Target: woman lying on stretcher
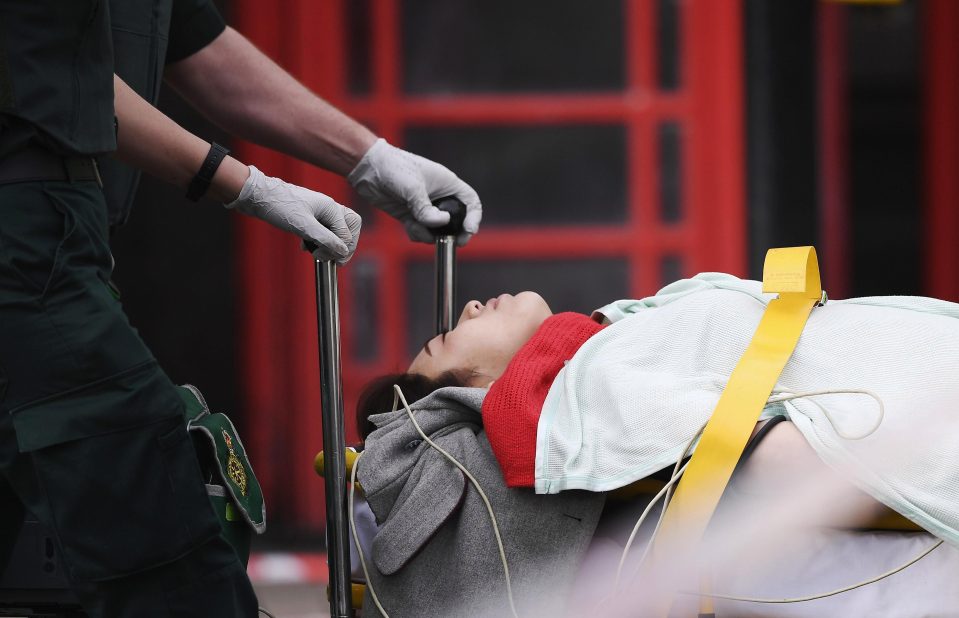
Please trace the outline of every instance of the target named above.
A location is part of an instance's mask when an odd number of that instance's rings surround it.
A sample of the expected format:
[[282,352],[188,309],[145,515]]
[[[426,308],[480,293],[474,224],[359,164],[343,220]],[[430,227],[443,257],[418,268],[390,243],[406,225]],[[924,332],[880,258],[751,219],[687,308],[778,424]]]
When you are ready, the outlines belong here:
[[[756,328],[767,300],[756,283],[725,275],[707,274],[672,284],[652,298],[608,304],[591,317],[567,313],[554,315],[541,297],[531,291],[467,304],[454,331],[428,341],[405,374],[380,378],[367,389],[357,411],[362,435],[370,437],[358,473],[380,527],[373,549],[377,588],[398,584],[397,593],[426,570],[431,578],[452,584],[481,572],[496,581],[495,543],[478,503],[460,473],[424,442],[409,417],[415,415],[426,434],[450,452],[498,494],[491,507],[501,518],[534,518],[533,525],[503,533],[511,570],[533,589],[568,579],[575,569],[554,566],[581,557],[602,508],[602,492],[619,489],[671,467],[689,451]],[[834,301],[814,311],[753,435],[771,418],[789,418],[768,430],[737,474],[736,485],[751,497],[784,498],[812,477],[832,488],[809,495],[796,523],[841,527],[868,522],[889,507],[951,543],[959,540],[959,505],[947,503],[959,492],[959,455],[939,439],[956,429],[955,404],[959,397],[959,305],[922,298],[891,297]],[[463,545],[465,536],[482,537],[479,543],[464,542],[475,572],[463,573],[443,555]],[[400,386],[411,408],[368,417],[370,413],[393,409],[394,383]],[[543,551],[544,536],[567,543],[565,552]],[[439,546],[439,566],[425,567],[419,557]],[[557,514],[577,522],[576,531],[555,528]],[[456,605],[477,608],[469,593]],[[551,579],[541,568],[552,564]]]

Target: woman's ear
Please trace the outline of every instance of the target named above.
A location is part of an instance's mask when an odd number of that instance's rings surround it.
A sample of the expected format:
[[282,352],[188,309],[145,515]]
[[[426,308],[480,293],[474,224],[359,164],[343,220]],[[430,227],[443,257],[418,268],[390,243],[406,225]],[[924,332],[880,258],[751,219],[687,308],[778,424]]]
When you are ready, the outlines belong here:
[[475,368],[470,370],[463,381],[464,385],[472,387],[488,387],[496,379],[491,376]]

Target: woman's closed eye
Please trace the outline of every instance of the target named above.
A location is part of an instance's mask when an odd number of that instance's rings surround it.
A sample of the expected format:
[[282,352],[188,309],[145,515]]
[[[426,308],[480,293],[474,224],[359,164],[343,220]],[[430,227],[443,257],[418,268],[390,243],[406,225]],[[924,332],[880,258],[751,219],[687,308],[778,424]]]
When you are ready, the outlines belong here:
[[430,350],[431,343],[432,343],[439,338],[439,345],[445,344],[447,333],[442,333],[442,334],[427,339],[423,345],[422,349],[428,356],[432,357],[433,355],[431,348]]

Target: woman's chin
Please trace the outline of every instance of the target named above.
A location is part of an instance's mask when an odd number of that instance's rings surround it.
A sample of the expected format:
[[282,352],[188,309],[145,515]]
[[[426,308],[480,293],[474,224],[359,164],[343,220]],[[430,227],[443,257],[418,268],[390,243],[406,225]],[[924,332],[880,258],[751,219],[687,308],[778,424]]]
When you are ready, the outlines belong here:
[[551,315],[552,311],[545,299],[538,293],[531,291],[525,291],[517,294],[514,298],[528,308],[531,313],[542,317],[543,321]]

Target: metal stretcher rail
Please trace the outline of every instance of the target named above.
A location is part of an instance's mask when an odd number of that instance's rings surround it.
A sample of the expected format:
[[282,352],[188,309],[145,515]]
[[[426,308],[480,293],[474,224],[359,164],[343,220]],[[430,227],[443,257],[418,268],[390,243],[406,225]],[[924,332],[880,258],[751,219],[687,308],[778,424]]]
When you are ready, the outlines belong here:
[[[334,262],[315,259],[316,293],[320,363],[322,422],[325,479],[330,618],[349,618],[353,617],[350,554],[350,537],[347,498],[346,450],[342,391],[338,291],[336,266]],[[436,230],[436,324],[437,334],[451,330],[456,305],[455,292],[456,235],[461,232],[466,209],[464,205],[453,197],[438,200],[434,205],[450,214],[450,223]]]

